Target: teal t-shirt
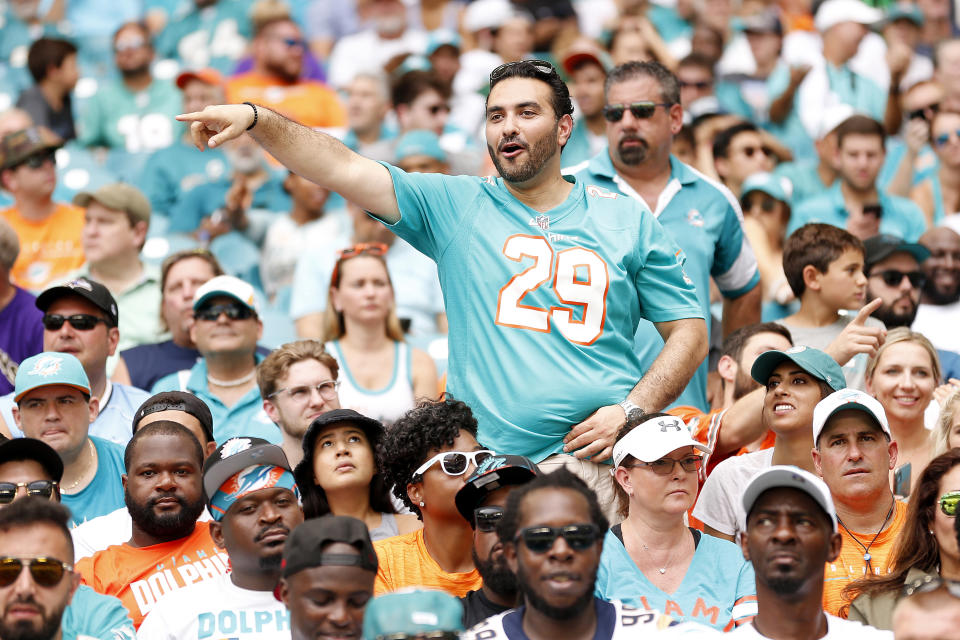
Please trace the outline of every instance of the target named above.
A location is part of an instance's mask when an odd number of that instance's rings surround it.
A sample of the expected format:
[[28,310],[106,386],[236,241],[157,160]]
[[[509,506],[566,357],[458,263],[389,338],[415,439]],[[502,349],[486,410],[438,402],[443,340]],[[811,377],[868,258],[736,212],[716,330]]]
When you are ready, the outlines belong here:
[[101,146],[124,151],[129,154],[147,153],[170,146],[184,131],[183,126],[173,118],[182,111],[182,95],[170,81],[155,79],[145,90],[132,94],[120,80],[108,81],[82,106],[78,126],[78,142],[84,146]]
[[[923,213],[916,204],[906,198],[890,195],[882,191],[878,191],[879,201],[882,211],[879,229],[880,233],[894,234],[909,242],[916,242],[926,229],[926,221]],[[793,210],[787,229],[788,235],[806,223],[826,223],[845,229],[848,216],[841,190],[841,184],[838,180],[827,192],[820,196],[809,199]]]
[[125,507],[124,494],[121,477],[125,472],[123,459],[124,447],[112,442],[93,436],[89,436],[96,449],[98,460],[97,471],[92,482],[78,493],[69,495],[62,493],[61,502],[70,509],[72,516],[70,526],[74,527],[86,521]]
[[237,62],[247,50],[248,42],[252,34],[252,25],[249,14],[253,0],[232,0],[228,2],[216,2],[197,9],[194,2],[181,3],[180,10],[174,13],[156,41],[156,50],[159,57],[176,59],[184,69],[196,69],[211,66],[226,75],[232,74]]
[[64,611],[61,626],[64,640],[69,640],[93,638],[100,640],[134,640],[135,632],[128,612],[120,600],[116,597],[99,594],[87,585],[80,585],[74,594],[71,602]]
[[138,184],[151,203],[153,214],[169,215],[183,195],[203,183],[219,180],[227,173],[228,167],[226,158],[221,148],[209,149],[202,152],[191,144],[185,143],[181,137],[169,147],[155,151],[147,161],[139,179]]
[[683,273],[683,253],[651,214],[627,197],[576,180],[565,202],[542,214],[519,202],[498,178],[411,173],[386,165],[392,176],[401,218],[391,229],[437,263],[450,328],[448,391],[471,407],[479,423],[479,441],[497,451],[527,456],[537,461],[562,450],[562,440],[572,427],[603,406],[622,401],[641,377],[640,363],[632,348],[635,328],[643,317],[657,322],[703,317],[691,280]]

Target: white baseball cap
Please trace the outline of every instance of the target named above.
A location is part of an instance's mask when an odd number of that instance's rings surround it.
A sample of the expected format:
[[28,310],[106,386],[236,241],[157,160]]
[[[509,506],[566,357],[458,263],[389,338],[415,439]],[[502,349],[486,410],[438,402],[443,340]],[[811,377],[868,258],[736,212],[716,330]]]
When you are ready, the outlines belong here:
[[198,288],[195,294],[193,305],[195,311],[201,307],[209,298],[220,296],[224,296],[233,298],[259,315],[259,310],[254,288],[243,280],[229,275],[221,275],[211,279]]
[[814,27],[821,33],[842,22],[854,22],[868,26],[880,22],[884,17],[884,13],[880,10],[869,6],[860,0],[826,0],[817,10],[814,20]]
[[655,416],[649,418],[634,428],[614,446],[613,455],[614,467],[619,466],[626,456],[631,455],[642,462],[652,462],[675,450],[683,447],[692,446],[708,454],[713,450],[693,439],[687,426],[679,418],[672,416]]
[[[831,520],[833,531],[837,532],[837,516],[829,488],[823,481],[807,471],[791,465],[776,465],[760,471],[752,477],[742,495],[742,503],[744,510],[744,518],[748,515],[757,499],[767,490],[778,488],[793,488],[805,492],[821,507]],[[745,521],[742,527],[746,528]]]
[[841,410],[852,409],[866,412],[892,440],[893,438],[883,407],[876,399],[862,391],[850,388],[845,388],[831,394],[819,402],[814,408],[813,421],[813,438],[815,444],[830,417]]
[[816,139],[821,140],[836,129],[849,118],[857,113],[855,109],[850,105],[845,103],[838,103],[824,108],[821,112],[821,117],[817,127]]

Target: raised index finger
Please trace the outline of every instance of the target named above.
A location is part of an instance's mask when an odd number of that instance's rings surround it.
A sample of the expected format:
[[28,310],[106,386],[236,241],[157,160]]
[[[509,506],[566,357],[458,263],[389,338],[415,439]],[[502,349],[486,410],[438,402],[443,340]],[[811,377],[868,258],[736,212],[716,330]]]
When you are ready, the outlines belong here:
[[855,318],[850,324],[855,324],[864,325],[868,317],[882,305],[882,299],[878,297],[874,299],[862,307]]
[[202,121],[208,118],[201,112],[190,112],[192,113],[180,114],[176,115],[175,119],[179,121],[187,121],[191,122],[196,121]]

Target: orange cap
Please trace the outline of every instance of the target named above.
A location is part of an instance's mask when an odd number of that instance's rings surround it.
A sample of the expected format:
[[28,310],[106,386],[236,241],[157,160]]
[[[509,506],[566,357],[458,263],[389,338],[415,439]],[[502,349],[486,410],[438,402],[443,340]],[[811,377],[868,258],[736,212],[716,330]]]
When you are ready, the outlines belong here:
[[223,85],[223,76],[215,69],[209,67],[196,70],[185,71],[179,74],[176,79],[176,86],[182,90],[190,80],[198,80],[207,84],[219,87]]

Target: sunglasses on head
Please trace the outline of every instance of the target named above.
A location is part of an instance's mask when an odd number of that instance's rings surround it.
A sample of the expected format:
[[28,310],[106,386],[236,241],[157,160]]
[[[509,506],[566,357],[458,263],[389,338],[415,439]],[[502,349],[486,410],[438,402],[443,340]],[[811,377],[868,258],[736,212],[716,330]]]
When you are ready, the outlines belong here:
[[558,537],[563,537],[570,548],[576,551],[584,551],[594,544],[599,536],[599,531],[597,526],[591,523],[584,523],[560,527],[544,526],[527,527],[516,534],[515,541],[522,540],[525,546],[532,552],[540,554],[548,552],[554,545]]
[[495,531],[498,523],[502,520],[503,514],[503,507],[497,506],[486,506],[474,509],[474,517],[477,530],[483,532],[491,532]]
[[337,252],[337,259],[331,277],[331,283],[335,285],[339,284],[339,270],[340,266],[343,261],[360,255],[383,256],[388,252],[389,248],[386,244],[382,243],[373,242],[371,243],[359,243],[346,248],[342,249]]
[[657,107],[659,106],[667,108],[671,107],[673,103],[657,103],[650,101],[641,101],[628,104],[613,104],[605,105],[603,109],[603,114],[606,120],[610,122],[618,122],[622,119],[625,112],[629,110],[633,117],[637,119],[647,119],[653,116]]
[[16,167],[26,166],[32,169],[39,169],[49,162],[50,163],[55,164],[55,150],[50,150],[31,155],[22,162],[16,165]]
[[934,138],[934,142],[937,147],[943,147],[949,142],[952,137],[956,137],[960,141],[960,129],[953,132],[947,132],[939,135]]
[[102,322],[107,325],[106,319],[100,317],[88,314],[76,314],[68,316],[56,314],[43,314],[42,323],[46,330],[55,331],[61,329],[66,321],[76,330],[83,331],[88,331],[94,329],[98,323]]
[[24,566],[28,567],[33,580],[38,585],[42,587],[53,587],[60,583],[65,573],[73,572],[73,567],[57,559],[44,557],[32,558],[18,558],[6,556],[0,558],[0,587],[8,587],[18,579]]
[[958,505],[960,505],[960,491],[952,491],[942,495],[939,499],[940,510],[946,515],[950,517],[954,517],[957,515]]
[[877,276],[881,278],[886,285],[891,287],[898,286],[902,283],[904,277],[908,278],[910,285],[914,288],[920,288],[926,283],[926,277],[921,271],[905,272],[893,269],[872,273],[871,276]]
[[442,471],[448,475],[453,476],[460,476],[466,471],[470,464],[478,466],[494,455],[494,452],[489,450],[479,450],[475,451],[463,452],[458,451],[446,452],[437,454],[422,464],[414,473],[414,478],[421,476],[431,467],[438,462],[440,462]]
[[44,480],[39,480],[26,483],[20,483],[0,482],[0,504],[10,504],[15,500],[20,487],[24,487],[26,491],[27,496],[40,497],[46,499],[50,499],[53,495],[58,484],[56,481]]
[[206,321],[214,322],[224,313],[229,320],[245,320],[253,317],[254,313],[250,308],[244,305],[235,303],[229,303],[230,304],[211,305],[200,309],[195,312],[195,318]]
[[504,77],[509,70],[520,65],[526,65],[531,67],[537,72],[543,75],[548,76],[556,74],[556,70],[550,62],[539,59],[530,59],[511,62],[503,64],[497,67],[490,73],[489,80],[492,83]]
[[762,146],[758,147],[750,145],[752,146],[744,146],[741,150],[747,158],[752,158],[755,153],[759,152],[763,153],[766,157],[772,157],[774,154],[773,149],[767,146]]

